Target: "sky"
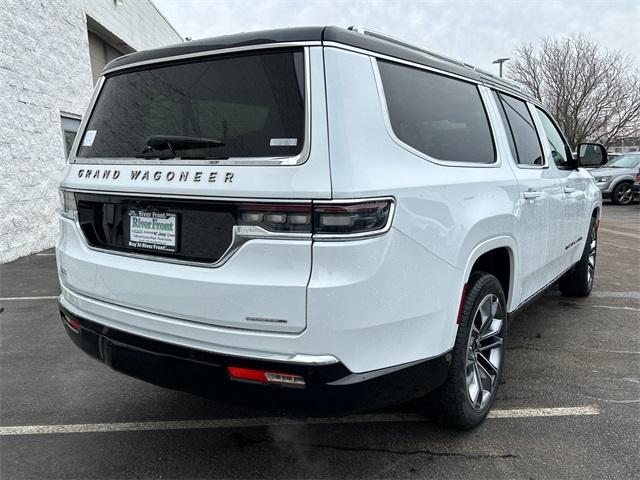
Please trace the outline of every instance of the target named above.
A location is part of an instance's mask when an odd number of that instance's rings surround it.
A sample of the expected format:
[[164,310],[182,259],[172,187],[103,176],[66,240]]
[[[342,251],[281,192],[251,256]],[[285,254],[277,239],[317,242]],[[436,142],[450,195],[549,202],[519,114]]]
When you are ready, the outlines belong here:
[[585,33],[607,49],[618,50],[633,57],[633,63],[640,69],[640,0],[611,0],[607,1],[583,0],[504,0],[500,1],[462,0],[385,1],[381,0],[261,0],[152,0],[183,37],[202,38],[240,32],[273,28],[314,25],[362,26],[419,44],[429,49],[464,61],[481,68],[497,73],[497,65],[492,65],[493,59],[512,56],[516,47],[524,42],[537,44],[543,36],[560,37],[573,33]]

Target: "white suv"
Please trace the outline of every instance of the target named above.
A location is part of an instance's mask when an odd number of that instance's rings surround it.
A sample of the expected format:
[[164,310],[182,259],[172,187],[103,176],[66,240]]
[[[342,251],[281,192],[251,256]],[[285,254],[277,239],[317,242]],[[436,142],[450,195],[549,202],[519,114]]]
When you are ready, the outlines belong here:
[[[80,348],[117,370],[160,385],[223,398],[318,411],[378,406],[431,394],[441,400],[445,419],[464,429],[480,424],[492,405],[504,364],[507,318],[558,279],[563,294],[587,296],[592,288],[601,195],[590,174],[583,170],[551,117],[537,101],[492,75],[394,39],[360,29],[314,27],[247,33],[192,42],[123,56],[106,66],[77,138],[62,187],[62,235],[56,251],[61,285],[60,309],[66,330]],[[606,153],[600,145],[584,145],[591,165],[606,162]]]

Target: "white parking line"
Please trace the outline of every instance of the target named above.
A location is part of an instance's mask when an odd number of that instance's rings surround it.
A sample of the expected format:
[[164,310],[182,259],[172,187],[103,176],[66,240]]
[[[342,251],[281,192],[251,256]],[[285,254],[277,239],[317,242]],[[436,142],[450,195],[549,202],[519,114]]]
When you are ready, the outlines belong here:
[[56,296],[43,296],[21,297],[0,297],[0,301],[15,301],[42,300],[47,300],[58,299],[58,298],[57,294]]
[[[360,424],[365,423],[404,422],[423,422],[428,420],[423,416],[415,414],[400,414],[372,414],[340,417],[312,418],[301,420],[273,417],[199,420],[154,422],[99,423],[91,424],[42,425],[8,426],[0,427],[0,436],[76,433],[99,433],[137,431],[156,431],[210,429],[245,428],[302,425]],[[490,412],[488,418],[496,419],[538,417],[569,416],[598,415],[600,411],[599,407],[595,405],[586,406],[553,408],[497,409]]]
[[53,253],[37,253],[36,256],[54,256],[57,254]]
[[640,308],[626,307],[622,306],[618,306],[598,305],[592,305],[589,307],[596,308],[601,308],[618,310],[622,310],[639,311],[640,313]]
[[640,239],[640,235],[638,234],[630,233],[611,229],[602,227],[600,227],[599,230],[614,234],[620,236],[624,236],[630,238],[636,239]]

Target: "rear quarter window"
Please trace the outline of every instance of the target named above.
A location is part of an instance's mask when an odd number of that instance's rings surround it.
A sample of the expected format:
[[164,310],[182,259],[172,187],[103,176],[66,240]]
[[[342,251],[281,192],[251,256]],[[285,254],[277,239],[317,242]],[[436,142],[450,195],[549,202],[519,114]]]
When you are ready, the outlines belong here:
[[481,97],[476,85],[419,69],[379,60],[378,64],[386,101],[391,126],[396,137],[402,142],[432,158],[447,161],[487,164],[495,162],[495,150],[487,116]]

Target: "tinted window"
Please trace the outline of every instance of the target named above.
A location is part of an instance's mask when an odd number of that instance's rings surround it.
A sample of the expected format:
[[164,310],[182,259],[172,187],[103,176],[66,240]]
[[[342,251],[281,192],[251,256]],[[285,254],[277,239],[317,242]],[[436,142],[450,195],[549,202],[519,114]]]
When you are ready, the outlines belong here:
[[573,164],[573,160],[571,151],[565,142],[562,136],[549,116],[542,110],[536,107],[540,119],[547,138],[554,162],[560,167],[567,167]]
[[[300,153],[304,140],[304,120],[303,51],[279,51],[274,53],[265,53],[223,58],[155,68],[122,74],[107,78],[92,114],[78,153],[80,157],[123,157],[171,155],[178,157],[259,157],[292,156]],[[166,146],[155,139],[150,141],[150,136],[204,138],[218,142],[195,143],[182,139]]]
[[492,91],[495,101],[497,105],[509,144],[510,149],[511,153],[513,159],[517,161],[517,154],[514,141],[513,135],[510,128],[503,106],[497,92]]
[[438,159],[452,161],[480,163],[493,163],[495,158],[493,142],[485,110],[478,90],[475,85],[417,69],[379,60],[379,68],[384,90],[392,128],[396,136],[403,142],[425,154]]
[[622,155],[608,162],[607,165],[609,167],[624,168],[634,168],[640,164],[640,154],[634,154],[630,154]]
[[525,102],[503,94],[499,94],[515,143],[518,163],[526,165],[543,165],[543,156],[542,151],[533,120]]

